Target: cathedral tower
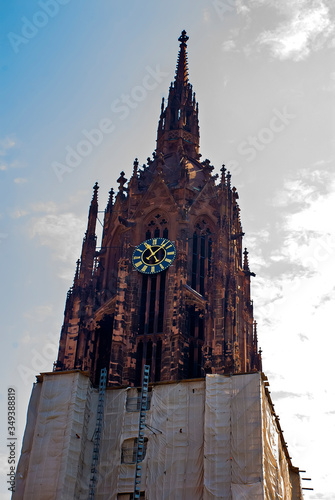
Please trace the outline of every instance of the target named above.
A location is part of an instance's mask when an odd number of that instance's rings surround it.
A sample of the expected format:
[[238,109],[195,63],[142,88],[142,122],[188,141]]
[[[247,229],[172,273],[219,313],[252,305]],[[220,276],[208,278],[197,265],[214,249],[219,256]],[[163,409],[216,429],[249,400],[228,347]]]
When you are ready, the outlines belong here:
[[[31,398],[13,500],[132,500],[140,498],[150,500],[239,500],[302,499],[299,470],[293,466],[269,392],[267,379],[262,370],[250,290],[251,276],[247,250],[242,247],[243,234],[236,188],[231,186],[231,174],[222,166],[221,175],[213,174],[213,167],[208,159],[200,161],[198,107],[188,76],[186,44],[188,39],[184,30],[179,39],[180,47],[175,78],[170,87],[167,101],[162,101],[155,152],[142,167],[135,158],[130,181],[120,172],[117,194],[111,188],[105,212],[101,247],[97,247],[98,184],[94,186],[87,227],[72,286],[67,295],[57,361],[52,372],[39,374]],[[150,387],[147,374],[150,365]]]
[[184,30],[179,38],[180,46],[175,79],[171,84],[166,105],[163,98],[158,126],[156,151],[142,167],[135,158],[132,177],[128,183],[123,171],[118,179],[119,188],[115,198],[112,189],[106,206],[101,249],[96,248],[95,228],[98,206],[96,184],[90,208],[87,228],[73,286],[68,292],[56,371],[79,369],[91,372],[93,382],[97,384],[101,368],[108,368],[108,385],[139,385],[143,364],[151,365],[151,382],[172,381],[202,377],[206,374],[248,373],[261,370],[250,290],[250,278],[254,275],[249,269],[247,252],[242,246],[243,235],[236,188],[231,186],[231,176],[222,165],[220,178],[215,174],[209,160],[200,161],[198,105],[188,77],[186,43],[188,39]]

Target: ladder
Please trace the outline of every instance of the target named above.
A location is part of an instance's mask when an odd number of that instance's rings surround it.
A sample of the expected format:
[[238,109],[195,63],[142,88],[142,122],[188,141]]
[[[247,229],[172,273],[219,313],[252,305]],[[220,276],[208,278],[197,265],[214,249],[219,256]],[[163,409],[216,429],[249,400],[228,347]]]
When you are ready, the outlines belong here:
[[144,368],[142,382],[142,387],[140,405],[140,411],[139,422],[138,437],[137,442],[135,475],[133,500],[140,499],[140,491],[142,471],[142,467],[141,463],[143,459],[144,445],[144,434],[146,414],[147,409],[149,377],[150,367],[149,365],[144,365]]
[[96,423],[94,435],[94,443],[91,466],[91,474],[89,488],[89,500],[94,500],[95,496],[95,489],[97,481],[98,475],[98,469],[100,446],[100,442],[103,422],[104,404],[105,391],[107,378],[107,369],[103,368],[100,373],[99,388],[99,397],[98,402]]

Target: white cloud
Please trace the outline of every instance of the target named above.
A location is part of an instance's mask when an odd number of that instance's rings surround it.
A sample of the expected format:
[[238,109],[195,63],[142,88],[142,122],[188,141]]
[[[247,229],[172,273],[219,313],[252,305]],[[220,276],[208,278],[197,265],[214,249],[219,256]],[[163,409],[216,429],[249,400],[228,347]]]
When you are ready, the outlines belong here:
[[17,209],[18,210],[14,210],[11,215],[13,217],[11,218],[17,219],[25,216],[28,215],[29,212],[25,210]]
[[27,182],[27,179],[25,178],[15,178],[14,181],[14,183],[18,184],[22,184]]
[[292,180],[286,180],[284,185],[284,189],[278,191],[273,199],[273,205],[279,207],[284,207],[292,203],[306,203],[306,199],[314,192],[313,187],[304,183],[301,179],[296,179]]
[[31,205],[31,208],[33,212],[52,213],[56,213],[57,209],[57,205],[53,202],[49,201],[51,202],[38,202]]
[[302,1],[278,3],[278,8],[283,11],[284,9],[287,20],[283,22],[274,30],[266,30],[258,36],[256,43],[269,46],[273,55],[281,60],[290,59],[297,61],[304,59],[314,50],[318,50],[324,45],[326,41],[334,32],[334,27],[331,21],[328,7],[322,2],[315,3],[302,0]]
[[299,212],[294,213],[287,217],[286,226],[288,230],[307,231],[328,235],[333,229],[329,221],[328,215],[335,213],[335,182],[333,185],[333,190],[327,194],[321,194],[317,197],[317,193],[311,193],[310,197],[306,199],[307,206]]
[[236,10],[238,14],[248,14],[250,10],[250,9],[243,0],[235,0],[236,6]]
[[3,162],[0,166],[0,171],[4,171],[8,169],[8,166],[4,163]]
[[304,168],[298,174],[296,179],[291,179],[286,181],[283,188],[276,195],[273,200],[273,205],[281,209],[282,222],[281,227],[283,237],[281,247],[274,252],[273,256],[277,261],[281,258],[288,265],[296,265],[296,273],[312,279],[316,272],[319,275],[325,263],[334,260],[335,254],[335,234],[329,221],[329,215],[335,213],[335,176],[326,170],[317,169],[311,172]]
[[270,237],[270,232],[264,228],[256,232],[248,232],[244,239],[244,244],[247,248],[249,253],[249,263],[252,271],[258,273],[259,269],[264,269],[269,265],[262,253],[263,244],[269,241]]
[[50,303],[49,305],[42,305],[35,307],[33,311],[25,314],[26,318],[34,321],[35,322],[43,322],[49,318],[53,316],[53,307]]
[[210,12],[208,8],[204,8],[203,11],[203,20],[205,23],[209,23],[211,21],[211,17]]
[[[312,339],[321,328],[328,329],[327,322],[331,320],[329,316],[335,291],[333,265],[335,258],[335,232],[330,224],[328,215],[335,213],[335,176],[325,169],[310,171],[303,169],[298,173],[297,177],[286,181],[284,186],[274,198],[273,203],[280,211],[281,222],[276,228],[280,227],[279,246],[272,250],[263,244],[257,244],[257,234],[251,238],[252,260],[256,254],[256,269],[259,262],[262,270],[252,282],[256,318],[260,325],[260,330],[276,331],[281,324],[281,331],[277,333],[283,342],[287,331],[295,334],[290,340],[292,347],[303,339]],[[269,358],[277,356],[272,343],[275,337],[263,340],[263,347]],[[315,316],[316,320],[311,321],[311,315]]]
[[222,51],[224,52],[228,52],[232,51],[236,49],[236,44],[234,40],[228,40],[224,42],[223,42],[221,46]]
[[39,217],[33,218],[30,233],[31,238],[37,237],[41,245],[50,247],[53,260],[62,262],[65,265],[59,269],[59,276],[68,280],[74,273],[74,264],[80,254],[82,241],[85,230],[85,223],[84,219],[79,217],[72,213],[64,213],[60,214],[49,214]]
[[14,139],[11,137],[7,136],[2,139],[0,139],[0,156],[4,156],[6,155],[8,150],[14,147],[16,143]]

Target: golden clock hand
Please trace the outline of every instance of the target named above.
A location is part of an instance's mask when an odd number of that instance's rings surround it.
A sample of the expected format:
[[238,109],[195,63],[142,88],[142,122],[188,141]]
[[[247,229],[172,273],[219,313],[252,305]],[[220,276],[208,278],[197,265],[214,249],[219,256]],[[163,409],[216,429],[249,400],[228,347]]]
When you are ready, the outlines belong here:
[[153,256],[160,250],[163,249],[164,251],[164,247],[162,246],[160,246],[156,249],[158,250],[156,250],[150,255]]
[[154,254],[156,253],[156,251],[154,252],[152,250],[152,246],[147,243],[145,243],[146,248],[151,251],[149,258],[153,256],[155,260],[156,264],[158,261],[157,256],[156,258]]

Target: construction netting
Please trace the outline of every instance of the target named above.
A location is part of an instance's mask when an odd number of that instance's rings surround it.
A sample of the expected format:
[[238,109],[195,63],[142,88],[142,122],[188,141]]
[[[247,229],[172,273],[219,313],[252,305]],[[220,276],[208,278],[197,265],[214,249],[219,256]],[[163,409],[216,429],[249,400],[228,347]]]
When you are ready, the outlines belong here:
[[[206,379],[154,385],[150,394],[150,407],[146,413],[145,448],[141,471],[141,498],[152,500],[200,500],[229,499],[234,500],[291,499],[290,472],[271,406],[266,395],[260,373],[232,376],[208,375]],[[79,372],[58,374],[45,374],[42,382],[35,386],[30,404],[26,431],[17,476],[17,491],[12,498],[23,500],[88,499],[98,395],[92,388],[87,377]],[[137,436],[139,421],[139,391],[133,388],[106,390],[105,396],[103,425],[99,451],[99,473],[94,495],[97,500],[108,500],[133,498]]]
[[260,383],[259,374],[242,376],[226,377],[215,375],[209,375],[206,379],[206,395],[204,439],[205,444],[204,455],[204,468],[205,474],[203,499],[231,498],[235,500],[247,498],[257,500],[263,498],[262,477],[262,455]]

